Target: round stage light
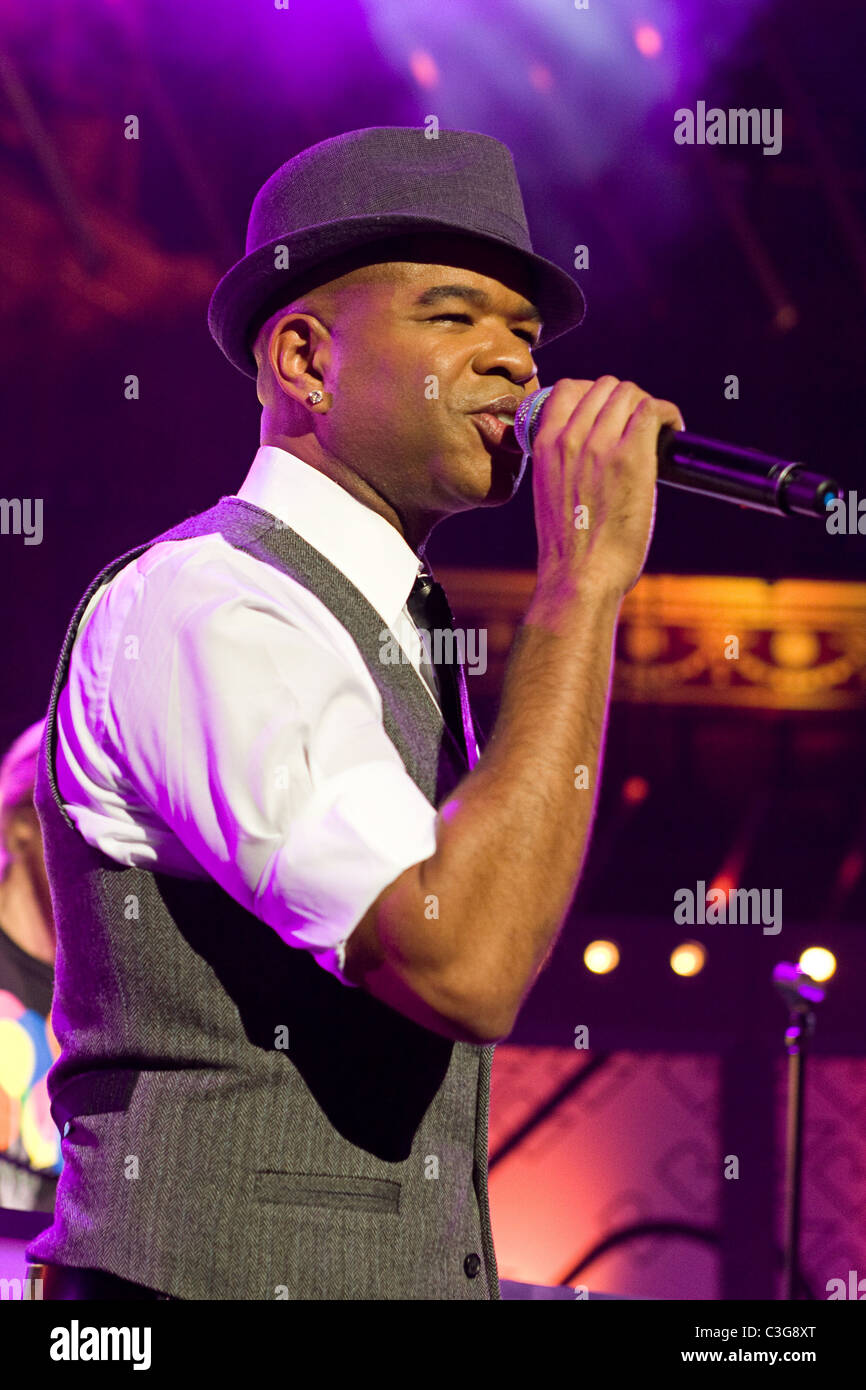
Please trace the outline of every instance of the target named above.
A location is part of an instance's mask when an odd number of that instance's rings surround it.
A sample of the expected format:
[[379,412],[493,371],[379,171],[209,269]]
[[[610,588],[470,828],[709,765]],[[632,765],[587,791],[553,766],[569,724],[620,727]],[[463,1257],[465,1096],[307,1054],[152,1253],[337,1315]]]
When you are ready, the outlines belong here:
[[658,29],[650,24],[643,23],[637,26],[634,32],[634,41],[639,52],[646,57],[656,57],[662,51],[663,45],[662,37]]
[[585,949],[583,958],[587,969],[593,973],[602,974],[611,972],[618,966],[620,958],[619,950],[614,942],[605,940],[598,940],[590,943]]
[[702,943],[695,941],[687,941],[679,945],[672,953],[670,957],[670,964],[673,971],[680,976],[689,977],[698,974],[703,968],[706,962],[707,953]]
[[798,962],[802,970],[817,982],[822,982],[828,979],[835,973],[837,964],[835,956],[829,950],[819,947],[811,947],[802,952]]
[[622,784],[621,795],[624,802],[631,805],[637,805],[643,802],[649,794],[650,787],[647,779],[639,775],[634,775],[627,778]]

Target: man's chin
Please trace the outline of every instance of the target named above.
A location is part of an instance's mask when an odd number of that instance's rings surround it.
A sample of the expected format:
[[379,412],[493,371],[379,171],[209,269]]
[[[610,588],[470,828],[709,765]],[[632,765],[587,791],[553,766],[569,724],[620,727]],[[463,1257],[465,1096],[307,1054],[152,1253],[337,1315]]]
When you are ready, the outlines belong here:
[[492,506],[502,505],[512,500],[519,488],[525,472],[528,461],[528,456],[504,450],[496,450],[488,456],[487,487],[473,505]]

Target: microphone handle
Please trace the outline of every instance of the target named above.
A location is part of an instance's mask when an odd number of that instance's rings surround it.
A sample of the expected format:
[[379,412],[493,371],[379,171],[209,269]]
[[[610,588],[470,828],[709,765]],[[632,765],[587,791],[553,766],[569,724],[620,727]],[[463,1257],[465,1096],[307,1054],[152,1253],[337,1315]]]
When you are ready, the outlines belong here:
[[784,461],[758,451],[736,447],[663,425],[658,440],[658,479],[667,485],[778,515],[800,515],[826,518],[829,503],[840,495],[840,487],[834,480],[810,471],[800,462]]
[[[660,430],[658,442],[658,480],[666,485],[778,515],[796,514],[826,518],[829,503],[841,495],[841,488],[833,479],[808,471],[802,463],[782,460],[758,451],[732,446],[665,425]],[[522,402],[515,416],[515,435],[525,454],[531,454],[543,405],[553,388],[544,388],[533,393]]]

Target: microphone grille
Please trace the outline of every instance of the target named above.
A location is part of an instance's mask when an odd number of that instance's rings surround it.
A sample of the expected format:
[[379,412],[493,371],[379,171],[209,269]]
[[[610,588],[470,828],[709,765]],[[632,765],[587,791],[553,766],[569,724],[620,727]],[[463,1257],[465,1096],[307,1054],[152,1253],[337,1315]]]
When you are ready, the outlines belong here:
[[530,455],[540,420],[541,409],[554,388],[541,388],[531,393],[520,405],[515,413],[514,428],[515,436],[524,455]]

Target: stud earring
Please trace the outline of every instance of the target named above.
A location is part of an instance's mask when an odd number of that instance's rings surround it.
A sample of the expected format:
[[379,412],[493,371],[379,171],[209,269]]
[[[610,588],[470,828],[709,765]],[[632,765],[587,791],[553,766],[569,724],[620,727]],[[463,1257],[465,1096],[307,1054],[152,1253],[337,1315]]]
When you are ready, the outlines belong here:
[[319,403],[323,398],[323,393],[318,390],[314,390],[307,395],[306,399],[309,403],[314,405]]

